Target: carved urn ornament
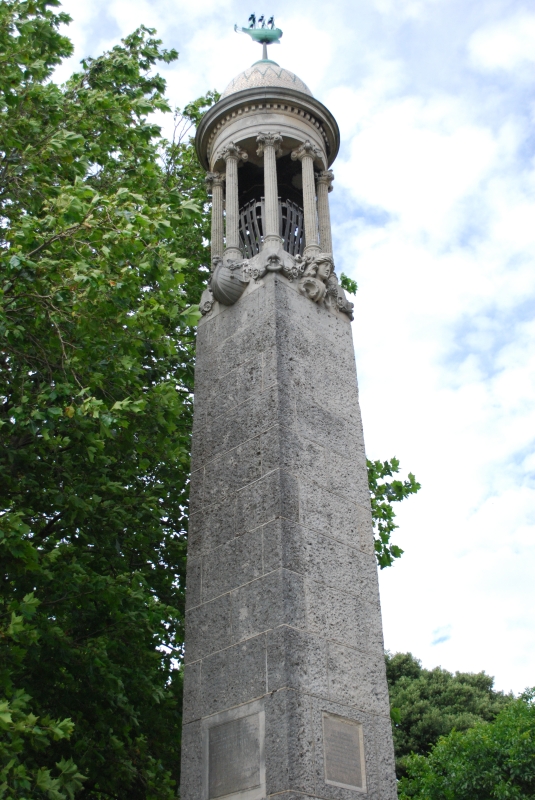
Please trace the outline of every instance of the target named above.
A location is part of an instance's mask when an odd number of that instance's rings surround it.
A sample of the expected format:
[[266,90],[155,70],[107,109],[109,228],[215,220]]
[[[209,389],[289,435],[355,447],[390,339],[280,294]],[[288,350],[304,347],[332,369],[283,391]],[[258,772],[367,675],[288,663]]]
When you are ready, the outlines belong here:
[[334,177],[330,167],[339,149],[339,130],[336,122],[326,107],[313,97],[309,88],[295,75],[267,57],[267,45],[279,42],[283,32],[275,26],[274,19],[257,18],[252,14],[247,28],[237,29],[263,45],[263,58],[235,78],[224,91],[221,98],[204,116],[196,135],[197,154],[207,171],[207,185],[212,197],[212,273],[209,286],[203,295],[200,306],[203,314],[214,313],[214,302],[227,306],[236,303],[245,292],[252,291],[269,272],[278,272],[314,303],[323,305],[335,314],[342,313],[353,319],[353,304],[348,301],[334,271],[329,201]]

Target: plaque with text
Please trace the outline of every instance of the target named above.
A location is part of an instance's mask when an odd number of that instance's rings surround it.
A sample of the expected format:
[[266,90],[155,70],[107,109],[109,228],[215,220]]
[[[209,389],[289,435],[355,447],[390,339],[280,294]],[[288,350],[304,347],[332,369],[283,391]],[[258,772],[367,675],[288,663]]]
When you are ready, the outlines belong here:
[[223,797],[259,787],[261,782],[260,757],[260,727],[259,714],[255,713],[225,722],[210,728],[208,732],[208,795],[210,799]]
[[362,725],[358,722],[335,715],[324,713],[323,720],[324,760],[325,782],[329,784],[355,790],[366,791],[364,761]]

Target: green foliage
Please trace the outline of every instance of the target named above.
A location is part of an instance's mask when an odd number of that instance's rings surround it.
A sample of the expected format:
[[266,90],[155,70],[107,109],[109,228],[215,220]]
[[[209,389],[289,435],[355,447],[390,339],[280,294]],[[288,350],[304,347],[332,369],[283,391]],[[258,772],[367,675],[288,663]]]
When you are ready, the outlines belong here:
[[454,730],[446,737],[440,739],[428,756],[414,755],[408,758],[406,764],[408,775],[400,781],[400,800],[418,800],[531,800],[535,795],[535,689],[531,689],[501,711],[493,723],[479,723],[465,732]]
[[0,327],[3,343],[0,365],[0,557],[3,567],[0,577],[0,688],[6,725],[0,730],[3,778],[0,798],[73,797],[84,783],[84,797],[165,800],[176,796],[180,740],[181,674],[174,666],[183,644],[185,550],[196,307],[207,276],[207,196],[187,129],[215,99],[214,93],[191,104],[185,114],[177,116],[177,137],[167,144],[147,115],[168,110],[163,79],[154,70],[158,62],[170,62],[177,54],[163,50],[151,29],[141,28],[103,56],[87,61],[63,88],[49,80],[53,68],[73,49],[58,29],[69,17],[52,12],[58,2],[6,0],[0,6]]
[[21,691],[16,691],[11,702],[5,701],[0,702],[0,797],[5,798],[31,797],[36,798],[40,797],[52,800],[71,800],[82,787],[86,778],[79,773],[72,759],[61,759],[55,764],[56,770],[51,770],[39,765],[39,760],[36,755],[49,747],[51,742],[70,739],[74,726],[70,719],[60,721],[44,717],[40,719],[28,711],[30,697]]
[[340,284],[343,288],[345,290],[352,295],[356,295],[358,288],[357,282],[347,276],[343,273],[341,273],[340,280]]
[[440,737],[449,734],[452,730],[465,731],[482,721],[491,722],[512,700],[512,695],[506,695],[493,689],[493,678],[483,673],[452,673],[440,668],[429,670],[422,668],[421,662],[409,653],[397,653],[393,655],[386,653],[386,669],[391,703],[398,712],[393,729],[398,778],[406,774],[407,757],[413,752],[420,755],[427,755]]
[[390,543],[391,534],[398,526],[394,523],[395,513],[391,503],[400,502],[410,495],[418,492],[421,486],[416,480],[413,474],[409,473],[408,480],[383,481],[385,477],[390,477],[395,473],[399,473],[399,460],[395,457],[390,461],[373,461],[367,460],[368,480],[371,495],[372,517],[374,523],[375,537],[375,551],[378,564],[381,569],[392,565],[395,559],[401,557],[404,551],[396,545]]

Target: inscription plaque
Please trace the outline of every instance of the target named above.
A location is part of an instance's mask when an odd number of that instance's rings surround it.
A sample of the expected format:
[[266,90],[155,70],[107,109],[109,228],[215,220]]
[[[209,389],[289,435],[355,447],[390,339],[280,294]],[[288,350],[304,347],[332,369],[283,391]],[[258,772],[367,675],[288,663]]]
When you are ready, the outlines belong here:
[[238,718],[210,728],[208,732],[208,795],[210,799],[222,797],[258,787],[261,783],[260,746],[260,726],[259,713]]
[[325,783],[355,790],[366,791],[366,786],[364,764],[363,739],[362,725],[358,722],[335,715],[323,713],[324,766]]

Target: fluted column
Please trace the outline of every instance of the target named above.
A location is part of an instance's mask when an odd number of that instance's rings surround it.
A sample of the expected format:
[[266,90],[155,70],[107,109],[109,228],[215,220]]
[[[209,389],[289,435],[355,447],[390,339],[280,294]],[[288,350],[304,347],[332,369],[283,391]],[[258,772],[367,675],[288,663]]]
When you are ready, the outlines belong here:
[[315,186],[314,171],[314,159],[321,156],[319,149],[308,140],[291,153],[291,158],[295,160],[299,159],[302,164],[303,199],[304,215],[305,239],[305,255],[313,256],[320,252],[318,237],[318,227]]
[[282,154],[282,138],[281,134],[265,133],[259,133],[256,140],[258,145],[257,154],[264,157],[264,196],[265,218],[264,244],[270,241],[280,242],[278,196],[277,172],[276,167],[276,158]]
[[326,170],[319,173],[317,177],[317,202],[319,229],[319,235],[320,245],[322,252],[332,254],[332,239],[330,215],[328,193],[332,191],[332,184],[334,177],[332,170]]
[[223,196],[223,185],[225,178],[225,174],[217,172],[208,172],[206,178],[206,182],[209,194],[211,194],[212,198],[211,235],[211,257],[219,256],[223,256],[224,240]]
[[239,148],[235,143],[231,142],[218,154],[218,159],[223,158],[226,163],[226,245],[224,254],[226,259],[230,261],[241,260],[242,254],[239,245],[239,213],[238,190],[238,161],[246,161],[248,157],[247,153]]

